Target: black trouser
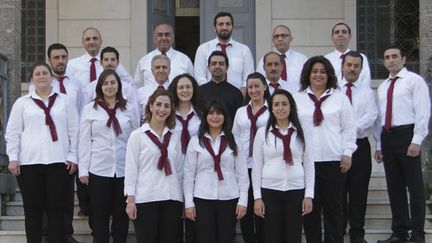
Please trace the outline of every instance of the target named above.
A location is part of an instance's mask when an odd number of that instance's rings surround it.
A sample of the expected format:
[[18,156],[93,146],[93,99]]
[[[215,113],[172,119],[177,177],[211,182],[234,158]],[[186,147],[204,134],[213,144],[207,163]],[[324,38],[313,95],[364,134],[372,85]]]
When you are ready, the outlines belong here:
[[348,221],[350,225],[350,238],[355,239],[364,238],[365,233],[364,229],[365,217],[367,202],[368,190],[372,167],[371,154],[371,149],[368,137],[360,139],[357,139],[357,149],[352,156],[352,164],[350,170],[348,171],[346,181],[344,193],[344,229],[346,228]]
[[265,242],[292,243],[301,243],[302,239],[302,225],[303,221],[302,212],[302,205],[305,189],[284,191],[280,191],[262,188],[262,197],[265,207],[264,229],[266,233],[265,236]]
[[[382,152],[389,196],[392,214],[392,231],[397,235],[403,237],[409,236],[407,231],[412,230],[411,237],[417,237],[424,238],[425,202],[425,197],[420,156],[414,157],[407,157],[407,150],[411,142],[413,135],[413,125],[407,125],[393,128],[389,131],[383,129],[381,135]],[[410,196],[410,211],[408,208],[407,189]],[[411,211],[411,220],[409,213]]]
[[196,243],[196,229],[195,222],[187,218],[186,217],[184,221],[185,227],[185,243]]
[[253,243],[257,242],[260,243],[264,243],[263,219],[255,215],[254,210],[254,201],[252,185],[251,176],[251,169],[248,170],[249,175],[250,185],[248,192],[248,205],[246,214],[240,221],[241,230],[243,238],[245,243]]
[[124,177],[118,178],[114,177],[103,177],[89,173],[89,183],[88,187],[91,199],[90,199],[92,211],[94,236],[97,243],[109,242],[109,238],[110,234],[109,229],[110,217],[112,214],[112,234],[114,243],[125,243],[127,239],[129,220],[125,210],[126,208],[126,198],[123,193],[124,189]]
[[322,243],[321,214],[321,209],[323,209],[324,221],[324,243],[343,243],[343,195],[343,189],[346,178],[346,174],[342,174],[340,170],[340,161],[331,161],[327,162],[315,162],[315,186],[312,212],[308,214],[304,217],[304,227],[307,243]]
[[64,163],[56,163],[47,165],[38,164],[34,165],[21,165],[21,173],[17,178],[18,184],[20,188],[22,195],[24,207],[26,236],[28,243],[40,243],[42,231],[42,219],[44,211],[47,211],[48,225],[48,242],[53,243],[57,243],[61,241],[63,237],[64,210],[67,185],[68,172]]
[[179,237],[180,233],[179,231],[180,227],[183,208],[183,203],[178,201],[169,200],[165,201],[161,201],[136,204],[137,208],[137,218],[133,221],[137,240],[140,243],[172,243],[180,241]]
[[226,200],[209,200],[194,198],[194,200],[196,211],[196,221],[197,243],[233,243],[235,238],[236,216],[236,211],[238,199]]

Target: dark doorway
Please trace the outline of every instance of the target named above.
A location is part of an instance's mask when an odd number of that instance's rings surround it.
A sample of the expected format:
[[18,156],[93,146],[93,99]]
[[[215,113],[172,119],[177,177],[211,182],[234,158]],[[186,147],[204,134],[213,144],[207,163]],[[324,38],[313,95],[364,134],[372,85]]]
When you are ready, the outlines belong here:
[[199,16],[177,16],[175,19],[175,46],[176,50],[180,51],[187,55],[194,63],[195,53],[200,43],[200,37],[199,30],[200,32],[199,20]]

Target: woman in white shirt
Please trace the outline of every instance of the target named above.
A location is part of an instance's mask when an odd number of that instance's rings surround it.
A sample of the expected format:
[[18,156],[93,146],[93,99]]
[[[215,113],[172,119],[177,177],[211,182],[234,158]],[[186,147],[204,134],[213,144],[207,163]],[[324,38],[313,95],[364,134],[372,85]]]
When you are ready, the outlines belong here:
[[124,99],[122,93],[122,85],[119,75],[113,70],[107,69],[102,72],[98,79],[95,89],[96,96],[95,99],[84,107],[81,118],[79,142],[79,177],[81,182],[88,185],[91,207],[92,225],[96,242],[109,242],[110,231],[109,228],[110,216],[112,216],[112,234],[114,242],[126,242],[129,222],[128,217],[124,209],[126,206],[126,198],[123,191],[124,187],[126,143],[132,131],[139,127],[139,121],[135,108]]
[[244,152],[241,144],[236,142],[232,133],[230,123],[225,119],[228,113],[223,104],[215,100],[208,104],[203,113],[203,117],[198,134],[192,138],[188,146],[184,170],[184,180],[183,185],[185,196],[185,208],[186,217],[196,222],[196,235],[197,243],[230,243],[234,242],[236,221],[242,218],[246,212],[249,183]]
[[270,99],[269,106],[269,118],[266,126],[258,130],[254,143],[253,157],[252,180],[255,200],[254,205],[255,214],[264,219],[265,242],[278,242],[283,243],[294,242],[301,243],[303,216],[311,212],[312,208],[312,199],[314,195],[314,166],[309,143],[305,142],[304,134],[298,118],[296,104],[291,94],[287,90],[279,89],[274,92]]
[[6,130],[7,153],[9,157],[9,171],[16,176],[23,198],[27,242],[41,242],[42,215],[45,210],[48,216],[48,242],[60,242],[63,237],[63,227],[65,202],[68,183],[68,174],[75,173],[77,166],[77,150],[79,123],[79,116],[75,104],[65,95],[54,91],[51,85],[52,75],[50,67],[44,63],[33,65],[31,73],[31,79],[35,86],[34,91],[18,99],[13,105]]
[[127,196],[126,212],[134,224],[137,242],[169,243],[180,242],[181,219],[183,210],[182,173],[183,168],[181,163],[182,157],[180,141],[178,137],[172,130],[175,124],[175,111],[171,93],[162,89],[157,89],[150,97],[145,109],[144,125],[132,132],[127,144],[125,176],[125,187],[124,191]]
[[[173,95],[173,102],[176,109],[176,123],[174,131],[180,138],[183,157],[184,158],[186,154],[187,146],[191,138],[197,134],[201,122],[202,106],[203,102],[200,97],[198,84],[194,77],[186,73],[177,76],[173,79],[168,89]],[[185,221],[185,243],[196,243],[196,238],[195,226],[194,222],[186,218]],[[183,234],[183,228],[180,233]]]
[[343,243],[343,236],[342,193],[346,178],[345,174],[351,166],[351,157],[356,148],[356,127],[353,119],[352,108],[348,99],[337,87],[337,81],[332,64],[324,56],[317,56],[310,58],[305,64],[301,76],[301,90],[293,96],[298,106],[298,115],[306,136],[310,135],[309,139],[312,143],[315,166],[315,187],[313,211],[304,218],[304,228],[307,242],[321,242],[321,209],[323,209],[325,242]]
[[240,220],[242,235],[245,243],[254,243],[257,239],[259,243],[264,242],[264,235],[262,231],[262,219],[258,217],[254,216],[253,198],[253,194],[251,178],[253,145],[255,136],[258,129],[266,125],[269,117],[268,104],[270,94],[266,80],[262,74],[256,72],[248,75],[246,82],[246,91],[245,105],[237,110],[233,124],[233,133],[235,136],[240,138],[240,141],[247,156],[247,165],[250,183],[248,194],[248,200],[249,202],[246,215]]

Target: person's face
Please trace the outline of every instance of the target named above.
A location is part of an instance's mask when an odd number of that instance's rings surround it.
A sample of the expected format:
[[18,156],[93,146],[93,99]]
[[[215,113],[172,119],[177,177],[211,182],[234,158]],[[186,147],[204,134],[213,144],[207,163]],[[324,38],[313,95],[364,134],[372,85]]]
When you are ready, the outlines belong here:
[[347,56],[345,57],[345,61],[342,67],[342,71],[345,78],[348,82],[353,83],[357,81],[359,77],[360,73],[362,69],[361,59],[357,57]]
[[162,25],[157,26],[155,30],[154,31],[154,42],[158,50],[164,53],[168,51],[172,46],[174,39],[174,35],[172,27],[169,25],[162,24]]
[[211,108],[208,114],[206,119],[210,129],[222,129],[224,121],[224,117],[223,113],[212,108]]
[[277,50],[282,53],[285,53],[289,48],[293,38],[292,38],[291,34],[288,29],[280,26],[274,29],[272,37],[272,41]]
[[105,99],[110,98],[115,98],[118,91],[118,82],[115,76],[114,75],[110,75],[106,77],[102,84],[101,89],[102,87],[102,92],[104,96]]
[[178,81],[177,86],[176,92],[178,97],[179,101],[183,102],[187,102],[191,101],[193,94],[193,86],[191,80],[185,77],[183,77]]
[[42,66],[38,66],[33,70],[32,75],[32,81],[37,89],[42,89],[49,88],[51,85],[52,80],[52,76],[48,68],[44,66],[40,65]]
[[252,101],[262,101],[264,98],[264,93],[266,89],[266,87],[259,78],[252,78],[247,80],[247,92]]
[[387,69],[393,76],[397,74],[404,66],[406,59],[406,58],[401,56],[401,53],[399,49],[389,49],[384,52],[384,64]]
[[65,72],[68,61],[68,53],[63,49],[53,49],[50,54],[50,57],[48,58],[48,62],[53,72],[58,75],[63,75]]
[[279,55],[275,53],[276,54],[269,54],[264,62],[264,68],[266,75],[267,79],[271,81],[272,82],[277,82],[280,78],[282,70],[282,66],[281,59]]
[[347,26],[343,25],[336,25],[334,29],[332,35],[332,41],[334,45],[337,49],[346,50],[348,47],[349,43],[351,39],[351,34],[350,34]]
[[227,73],[227,68],[225,60],[226,59],[222,56],[215,55],[217,56],[212,56],[210,60],[210,64],[208,68],[213,80],[220,81],[225,79],[226,71]]
[[99,52],[102,42],[102,41],[101,37],[98,31],[94,29],[87,29],[83,34],[82,38],[82,42],[83,46],[88,53],[92,56],[96,56]]
[[155,99],[154,103],[150,103],[150,111],[152,115],[151,120],[158,122],[162,122],[164,123],[169,116],[171,112],[172,108],[171,102],[169,97],[165,95],[160,95]]
[[216,19],[215,31],[217,35],[218,38],[225,41],[229,39],[230,39],[233,29],[233,25],[230,17],[228,16],[223,16]]
[[290,110],[291,108],[290,103],[287,96],[286,96],[282,94],[278,94],[274,96],[272,102],[272,111],[277,121],[285,121],[289,119]]
[[312,88],[317,88],[321,89],[326,87],[328,81],[328,77],[327,72],[323,64],[319,62],[317,63],[315,63],[312,67],[310,75],[310,84]]
[[118,60],[114,52],[105,52],[101,61],[101,65],[103,66],[104,70],[107,69],[115,70],[118,66],[119,65]]
[[170,71],[170,67],[168,61],[169,60],[162,59],[158,59],[153,62],[151,70],[156,81],[160,84],[161,84],[165,83],[168,79],[168,78]]

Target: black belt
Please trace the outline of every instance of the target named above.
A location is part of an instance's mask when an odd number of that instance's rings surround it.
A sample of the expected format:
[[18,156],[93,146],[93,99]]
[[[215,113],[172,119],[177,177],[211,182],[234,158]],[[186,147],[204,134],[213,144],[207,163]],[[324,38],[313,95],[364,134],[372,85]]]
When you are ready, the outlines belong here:
[[406,124],[408,125],[403,125],[391,127],[390,129],[386,129],[383,127],[382,126],[383,132],[398,132],[408,130],[413,130],[414,128],[414,124]]

